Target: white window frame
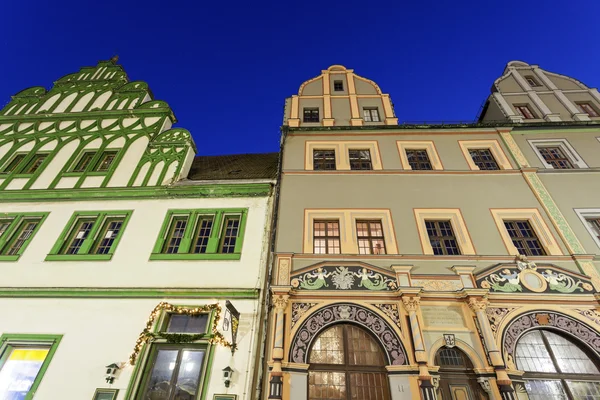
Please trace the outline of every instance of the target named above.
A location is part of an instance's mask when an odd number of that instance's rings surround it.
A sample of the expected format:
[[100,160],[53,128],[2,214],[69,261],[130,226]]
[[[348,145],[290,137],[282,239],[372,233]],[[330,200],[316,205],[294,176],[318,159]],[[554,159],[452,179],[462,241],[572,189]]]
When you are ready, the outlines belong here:
[[583,209],[574,209],[576,214],[581,221],[585,228],[592,238],[598,247],[600,248],[600,239],[597,234],[593,230],[589,223],[588,224],[587,218],[600,218],[600,208],[587,208]]
[[554,169],[553,166],[547,163],[544,158],[539,151],[539,147],[553,146],[560,147],[564,154],[569,158],[573,165],[577,168],[589,168],[583,159],[575,150],[570,144],[567,139],[529,139],[528,141],[534,152],[545,168],[550,169]]

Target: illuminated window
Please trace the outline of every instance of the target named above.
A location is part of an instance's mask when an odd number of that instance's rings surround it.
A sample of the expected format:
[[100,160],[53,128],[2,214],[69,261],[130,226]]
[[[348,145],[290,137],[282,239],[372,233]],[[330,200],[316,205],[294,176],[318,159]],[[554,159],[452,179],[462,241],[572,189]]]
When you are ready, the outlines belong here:
[[340,238],[339,221],[331,221],[315,220],[313,223],[314,241],[313,248],[315,254],[340,254]]
[[383,234],[383,230],[381,221],[365,221],[357,220],[356,223],[357,235],[359,254],[386,254],[385,242]]

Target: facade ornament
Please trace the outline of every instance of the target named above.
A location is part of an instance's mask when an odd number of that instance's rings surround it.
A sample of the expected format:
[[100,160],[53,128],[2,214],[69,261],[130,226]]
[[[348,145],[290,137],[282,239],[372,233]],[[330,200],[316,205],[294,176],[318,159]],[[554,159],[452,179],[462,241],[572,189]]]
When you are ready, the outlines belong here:
[[288,303],[289,297],[289,295],[281,294],[275,294],[273,297],[272,302],[273,306],[278,310],[284,310],[286,307]]
[[419,307],[420,303],[420,298],[417,296],[412,296],[408,297],[402,296],[402,301],[407,312],[411,313],[412,312],[416,312]]
[[537,267],[535,263],[528,260],[528,258],[524,255],[520,254],[515,257],[515,261],[519,270],[531,269],[535,270]]
[[436,392],[439,388],[440,380],[440,377],[438,376],[432,376],[431,378],[431,382]]
[[478,377],[480,378],[477,378],[477,382],[481,385],[482,388],[486,393],[491,394],[492,389],[489,380],[489,378],[482,377]]
[[483,298],[469,297],[468,302],[469,307],[476,313],[479,311],[485,311],[487,307],[488,303],[487,299]]
[[455,347],[456,342],[455,341],[455,335],[453,334],[443,334],[445,345],[446,347],[451,348]]

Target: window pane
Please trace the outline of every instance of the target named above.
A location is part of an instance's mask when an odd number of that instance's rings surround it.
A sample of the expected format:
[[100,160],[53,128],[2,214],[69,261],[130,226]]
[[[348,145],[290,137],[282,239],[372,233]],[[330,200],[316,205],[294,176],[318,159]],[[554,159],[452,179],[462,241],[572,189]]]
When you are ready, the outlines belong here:
[[560,372],[565,373],[592,374],[600,374],[597,368],[589,358],[578,346],[561,336],[549,331],[542,331],[548,341],[551,350],[557,362]]
[[20,163],[21,163],[26,156],[25,154],[17,154],[17,155],[13,157],[13,158],[3,170],[2,172],[5,173],[10,173],[15,171]]
[[143,400],[169,400],[168,396],[172,388],[172,379],[176,365],[179,350],[158,350],[155,362],[147,384]]
[[197,225],[197,229],[196,240],[194,247],[194,253],[205,253],[207,249],[208,242],[211,234],[213,223],[212,217],[201,217],[198,221]]
[[221,250],[222,253],[235,253],[235,245],[238,237],[240,220],[239,217],[227,217],[225,221],[224,231],[223,236]]
[[532,331],[522,336],[517,345],[515,359],[517,367],[521,370],[531,372],[557,372],[550,355],[545,345],[540,330]]
[[202,350],[185,350],[182,355],[178,373],[177,382],[175,387],[174,400],[195,399],[199,386],[200,376],[205,352]]
[[383,355],[379,345],[369,334],[362,329],[355,327],[351,325],[347,325],[346,328],[348,339],[348,363],[351,365],[378,366],[384,366],[385,363]]
[[387,394],[388,392],[389,381],[386,373],[374,372],[353,372],[349,374],[350,384],[350,391],[352,394],[352,399],[384,400],[389,398]]
[[432,170],[432,166],[429,159],[427,150],[406,150],[406,153],[409,164],[413,170]]
[[0,220],[0,237],[6,232],[13,221],[13,219],[9,219],[5,220]]
[[208,314],[201,314],[196,316],[192,316],[183,314],[170,314],[168,327],[166,332],[177,333],[183,333],[198,334],[205,333],[208,320]]
[[46,154],[41,154],[43,155],[35,155],[34,158],[33,158],[22,172],[28,174],[33,174],[40,167],[47,156]]
[[98,163],[95,168],[95,171],[101,172],[106,171],[109,169],[113,162],[116,156],[117,152],[115,151],[106,151],[108,152],[103,152]]
[[309,371],[309,400],[346,400],[346,378],[345,373],[340,372]]
[[39,220],[24,220],[19,227],[16,232],[13,240],[9,245],[5,253],[8,255],[16,255],[25,243],[31,236],[35,230],[39,223]]
[[96,241],[97,242],[94,253],[97,254],[108,254],[115,240],[118,236],[124,221],[124,219],[118,218],[111,218],[106,220],[102,229]]
[[35,380],[49,351],[49,348],[36,348],[32,347],[22,348],[17,347],[10,349],[10,353],[0,372],[0,398],[8,400],[24,400]]
[[177,253],[186,228],[187,226],[188,216],[184,217],[174,217],[171,222],[168,233],[165,243],[165,248],[163,249],[163,253],[172,254]]
[[529,396],[529,400],[567,400],[568,398],[560,381],[554,380],[529,380],[525,382],[526,390]]
[[66,254],[77,254],[82,245],[92,229],[95,222],[95,220],[89,219],[80,219],[75,222],[75,227],[71,233],[70,238],[65,251],[63,252]]
[[87,152],[83,154],[73,170],[73,172],[84,172],[93,158],[95,154],[94,152]]
[[450,348],[441,348],[438,354],[440,365],[441,366],[461,367],[465,367],[465,362],[463,358],[461,353],[456,349]]
[[313,170],[336,170],[336,165],[335,150],[313,150]]
[[326,330],[316,338],[312,347],[310,355],[310,363],[325,364],[344,364],[343,325],[336,325]]
[[574,397],[575,400],[591,400],[600,399],[600,382],[594,382],[572,381],[566,381],[566,383]]

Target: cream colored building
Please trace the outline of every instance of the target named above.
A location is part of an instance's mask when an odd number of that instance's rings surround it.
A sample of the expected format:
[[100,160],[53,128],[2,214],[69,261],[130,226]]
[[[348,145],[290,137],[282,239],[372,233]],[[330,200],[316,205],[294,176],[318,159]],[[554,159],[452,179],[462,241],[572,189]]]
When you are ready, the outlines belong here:
[[[600,194],[596,168],[600,155],[596,117],[599,93],[574,80],[519,62],[511,62],[496,83],[480,122],[469,125],[399,125],[388,95],[374,82],[336,64],[300,85],[298,94],[286,100],[272,286],[272,309],[266,360],[271,373],[263,398],[292,400],[351,399],[582,399],[600,395],[600,314],[598,310],[598,241],[584,220],[598,215]],[[539,139],[577,150],[576,167],[564,172],[542,165]],[[520,116],[514,106],[527,105],[536,118]]]

